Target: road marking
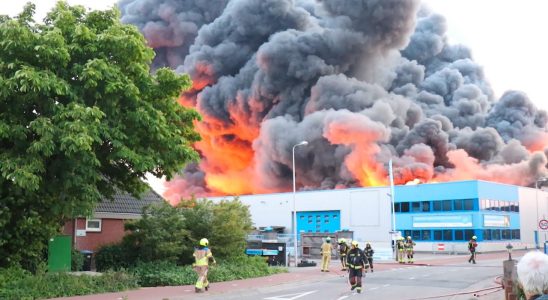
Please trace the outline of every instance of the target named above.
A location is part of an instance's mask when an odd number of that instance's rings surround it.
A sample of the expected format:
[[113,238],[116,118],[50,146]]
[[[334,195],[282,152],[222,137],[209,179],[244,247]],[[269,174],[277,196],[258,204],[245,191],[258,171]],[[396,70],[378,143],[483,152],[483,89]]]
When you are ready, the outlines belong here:
[[384,284],[383,287],[387,287],[391,285],[389,284]]
[[375,290],[379,288],[380,287],[375,287],[373,288],[368,289],[370,290]]
[[294,300],[305,296],[314,293],[318,291],[308,291],[310,292],[306,292],[298,293],[288,294],[277,296],[266,298],[263,299],[265,300]]
[[422,277],[429,277],[431,275],[429,274],[424,274],[426,275],[422,275]]
[[337,300],[342,300],[347,298],[350,296],[342,296],[336,299]]
[[411,277],[408,279],[412,280],[416,278],[415,277]]

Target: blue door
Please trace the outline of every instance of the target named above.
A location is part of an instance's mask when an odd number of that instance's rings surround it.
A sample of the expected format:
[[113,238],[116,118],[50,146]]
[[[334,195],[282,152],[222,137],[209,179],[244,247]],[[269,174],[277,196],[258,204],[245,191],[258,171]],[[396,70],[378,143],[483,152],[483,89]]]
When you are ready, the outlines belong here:
[[309,211],[297,212],[297,228],[298,232],[323,233],[333,233],[340,230],[340,210],[333,210],[331,211]]

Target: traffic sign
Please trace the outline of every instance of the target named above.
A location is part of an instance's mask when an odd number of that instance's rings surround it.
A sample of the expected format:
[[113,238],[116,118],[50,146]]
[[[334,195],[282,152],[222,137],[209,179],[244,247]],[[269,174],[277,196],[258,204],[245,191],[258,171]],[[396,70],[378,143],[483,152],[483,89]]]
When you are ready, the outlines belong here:
[[548,230],[548,220],[544,219],[539,221],[538,225],[541,230]]

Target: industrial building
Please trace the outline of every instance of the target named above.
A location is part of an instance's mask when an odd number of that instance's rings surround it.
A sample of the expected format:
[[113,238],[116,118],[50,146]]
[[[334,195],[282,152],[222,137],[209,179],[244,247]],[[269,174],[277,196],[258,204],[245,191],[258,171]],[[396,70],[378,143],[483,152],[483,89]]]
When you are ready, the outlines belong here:
[[542,230],[538,223],[548,218],[548,192],[538,189],[476,180],[396,186],[394,190],[394,207],[392,207],[390,187],[379,187],[327,190],[240,196],[240,200],[249,206],[254,224],[257,228],[282,228],[286,234],[292,234],[293,214],[293,198],[297,215],[297,228],[299,233],[334,233],[341,230],[352,231],[355,239],[361,242],[369,241],[381,252],[391,252],[392,208],[395,212],[395,229],[404,236],[412,236],[417,244],[416,251],[467,252],[467,240],[475,235],[478,239],[480,252],[503,250],[509,242],[516,249],[542,247],[547,240],[548,230]]

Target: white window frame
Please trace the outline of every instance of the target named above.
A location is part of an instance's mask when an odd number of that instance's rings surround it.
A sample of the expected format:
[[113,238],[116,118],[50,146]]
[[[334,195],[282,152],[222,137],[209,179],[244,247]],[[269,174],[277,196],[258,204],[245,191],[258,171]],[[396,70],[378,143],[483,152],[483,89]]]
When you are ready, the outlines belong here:
[[[102,228],[102,219],[86,219],[86,232],[101,232]],[[99,228],[91,227],[88,226],[88,225],[90,221],[97,222],[99,223]]]

